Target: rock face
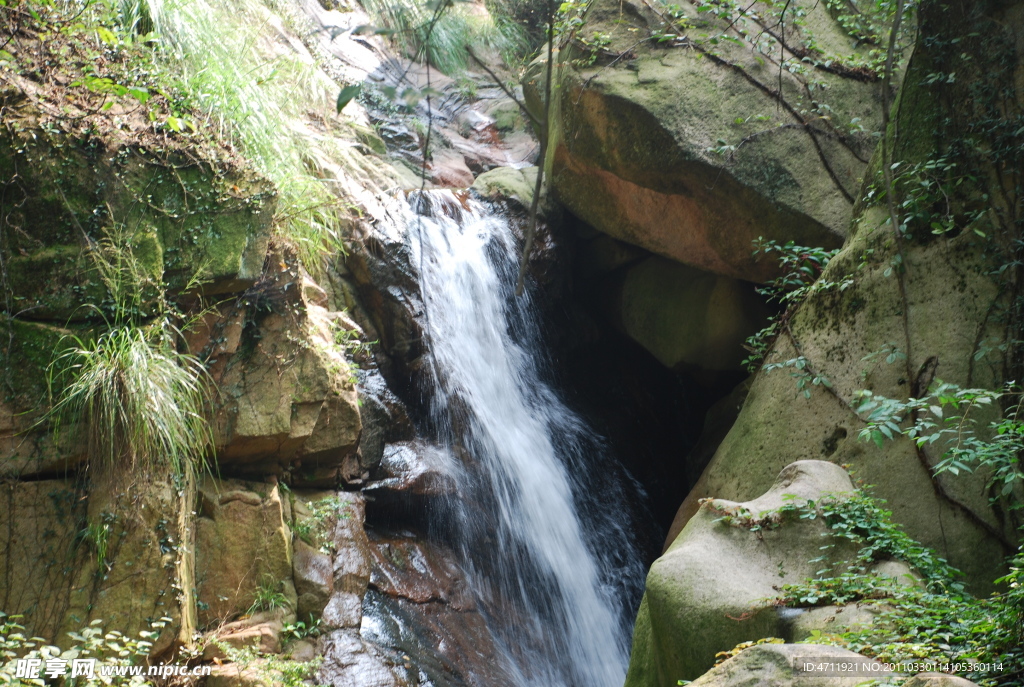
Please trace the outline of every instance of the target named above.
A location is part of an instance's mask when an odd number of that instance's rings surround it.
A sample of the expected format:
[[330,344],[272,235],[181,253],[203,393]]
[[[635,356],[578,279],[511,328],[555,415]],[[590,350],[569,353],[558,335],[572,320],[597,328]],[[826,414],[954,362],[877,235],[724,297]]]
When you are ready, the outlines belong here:
[[[762,686],[781,687],[855,687],[872,678],[876,679],[890,674],[883,670],[881,664],[854,652],[828,645],[796,644],[762,644],[744,650],[691,683],[691,687],[758,687]],[[807,661],[853,663],[864,666],[864,671],[856,675],[840,676],[833,675],[823,676],[802,672],[799,667]]]
[[[771,603],[780,585],[802,582],[827,565],[842,565],[856,556],[856,547],[846,540],[823,539],[828,529],[821,520],[779,516],[780,507],[833,495],[839,497],[854,490],[844,469],[823,461],[799,461],[784,468],[769,491],[753,501],[738,503],[716,499],[706,499],[664,555],[653,564],[647,578],[645,595],[636,622],[627,687],[652,687],[680,679],[694,679],[714,664],[716,652],[726,651],[740,643],[766,637],[783,637],[790,641],[805,639],[813,629],[837,628],[871,621],[871,615],[854,607],[805,610],[779,608]],[[911,573],[907,566],[893,564],[892,569],[879,569],[879,573],[897,577]],[[820,556],[823,543],[835,544],[826,561],[810,562]]]
[[327,310],[327,295],[302,271],[292,253],[279,249],[267,259],[275,268],[254,288],[223,310],[192,343],[194,348],[215,357],[210,372],[220,391],[216,427],[219,464],[237,474],[265,475],[291,473],[293,483],[308,486],[336,486],[341,480],[357,478],[363,471],[356,454],[362,430],[354,376],[344,346],[348,324],[342,313]]
[[[674,260],[721,275],[758,282],[771,277],[775,267],[751,259],[751,242],[759,236],[813,246],[838,247],[846,235],[861,177],[875,142],[867,132],[879,129],[881,96],[879,80],[868,70],[843,67],[866,56],[818,2],[794,2],[807,15],[802,29],[785,29],[786,59],[799,63],[802,50],[823,64],[827,55],[838,55],[831,70],[812,67],[804,77],[779,67],[779,45],[751,47],[747,37],[764,34],[756,23],[741,19],[732,29],[687,1],[678,4],[680,20],[640,0],[598,0],[590,6],[578,36],[600,36],[600,47],[563,48],[557,76],[555,120],[549,154],[552,186],[561,202],[574,214],[601,231]],[[525,87],[536,108],[542,70],[536,63]],[[739,43],[706,44],[699,36],[724,32]],[[678,36],[669,40],[653,40],[654,34]],[[818,53],[801,47],[812,40]],[[812,93],[811,80],[822,87]]]
[[[1009,335],[1002,317],[1011,289],[1000,277],[1002,265],[1014,259],[1003,255],[998,243],[1012,234],[1012,228],[987,225],[974,234],[968,217],[955,217],[956,229],[941,238],[932,234],[932,227],[913,220],[897,243],[885,207],[866,199],[860,208],[850,240],[821,277],[834,285],[849,279],[847,288],[815,291],[796,310],[766,361],[781,362],[804,356],[809,367],[830,380],[832,389],[814,388],[809,401],[802,398],[786,370],[757,373],[740,415],[677,517],[681,525],[697,510],[699,499],[712,495],[743,501],[768,489],[777,471],[794,459],[823,459],[851,466],[887,505],[910,536],[929,546],[961,570],[979,593],[989,589],[1005,557],[1015,549],[1017,523],[1006,509],[992,508],[982,474],[931,475],[943,452],[940,444],[918,450],[910,440],[886,441],[881,448],[857,438],[865,423],[853,410],[854,393],[863,388],[894,399],[925,396],[935,380],[998,390],[1006,380],[1020,378],[1014,360],[999,351]],[[961,106],[979,92],[1023,91],[1008,69],[981,66],[946,88],[936,89],[925,83],[929,74],[951,69],[950,57],[932,41],[918,45],[908,65],[904,88],[892,117],[901,137],[885,142],[905,170],[945,155],[951,140],[987,120],[988,114]],[[922,7],[922,31],[943,41],[982,35],[1002,48],[971,44],[979,60],[998,53],[1021,69],[1023,53],[1013,45],[1023,26],[1018,4],[965,5],[964,15]],[[988,183],[990,171],[982,171],[964,192],[969,197],[999,198],[1002,188]],[[991,170],[984,160],[960,159],[960,164]],[[997,204],[985,217],[998,218],[1003,211]],[[899,352],[891,364],[879,351]],[[880,176],[880,156],[870,177]],[[1014,149],[1021,150],[1019,134]]]
[[[262,483],[249,483],[232,480],[223,481],[207,479],[200,489],[200,507],[197,525],[196,574],[197,594],[202,610],[199,615],[202,626],[207,627],[229,621],[247,612],[254,603],[257,591],[282,592],[281,583],[292,578],[292,545],[290,505],[287,498],[282,499],[279,486]],[[292,598],[290,608],[296,607]]]
[[132,146],[114,133],[102,136],[54,131],[47,113],[30,97],[39,87],[27,82],[19,89],[6,84],[0,91],[6,121],[20,124],[6,128],[0,138],[0,179],[11,180],[5,205],[13,211],[4,218],[10,227],[22,229],[11,233],[7,288],[20,303],[21,318],[67,322],[98,319],[100,313],[83,305],[102,301],[108,291],[87,256],[90,244],[117,236],[131,244],[141,273],[154,284],[166,283],[172,288],[181,288],[194,278],[206,283],[207,293],[232,292],[254,282],[262,270],[276,198],[273,186],[231,159],[227,150],[187,150],[180,146],[160,153]]

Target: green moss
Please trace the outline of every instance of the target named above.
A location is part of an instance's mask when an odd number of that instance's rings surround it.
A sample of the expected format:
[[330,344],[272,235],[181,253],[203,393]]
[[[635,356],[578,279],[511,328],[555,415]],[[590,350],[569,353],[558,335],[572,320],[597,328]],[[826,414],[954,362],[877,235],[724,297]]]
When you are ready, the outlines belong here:
[[38,129],[13,127],[0,140],[0,172],[13,182],[9,193],[21,195],[5,222],[16,231],[8,231],[10,286],[16,312],[28,318],[65,322],[100,319],[107,292],[82,249],[86,242],[98,242],[119,227],[129,230],[131,250],[146,280],[174,291],[185,287],[198,277],[213,292],[233,291],[254,280],[261,271],[269,237],[275,197],[272,186],[248,170],[162,153],[124,148],[107,151],[99,139],[84,138]]
[[0,336],[11,343],[0,348],[0,364],[3,376],[5,398],[19,401],[19,406],[29,408],[39,407],[46,395],[48,370],[51,363],[73,344],[71,337],[90,338],[93,334],[90,329],[67,329],[41,323],[31,322],[0,316]]

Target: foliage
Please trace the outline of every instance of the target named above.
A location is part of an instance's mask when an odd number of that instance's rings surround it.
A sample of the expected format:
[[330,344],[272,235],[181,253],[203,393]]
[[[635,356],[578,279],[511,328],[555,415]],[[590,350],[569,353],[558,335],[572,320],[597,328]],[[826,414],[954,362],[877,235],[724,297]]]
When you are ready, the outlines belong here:
[[[959,580],[960,574],[932,550],[917,543],[892,522],[891,513],[883,508],[880,501],[860,492],[847,499],[828,499],[799,506],[803,517],[823,517],[829,528],[825,535],[861,545],[856,558],[840,570],[822,569],[813,580],[780,587],[779,604],[806,607],[860,602],[872,605],[877,614],[873,624],[832,634],[815,633],[810,640],[816,643],[833,643],[887,662],[930,661],[961,664],[960,674],[986,687],[1016,685],[1024,672],[1024,645],[1021,641],[1024,598],[1020,583],[1024,580],[1024,549],[1011,562],[1011,573],[998,581],[1006,590],[981,599],[971,597]],[[884,577],[870,571],[872,564],[891,559],[901,560],[911,565],[921,577],[922,586]]]
[[[315,274],[321,269],[324,255],[343,252],[348,212],[354,207],[329,189],[322,179],[332,176],[325,166],[325,160],[346,161],[351,154],[342,138],[349,131],[333,116],[338,88],[331,79],[295,54],[276,52],[272,47],[277,32],[266,19],[266,6],[257,0],[224,3],[213,0],[145,0],[161,42],[154,56],[167,75],[180,83],[191,104],[206,117],[195,124],[237,143],[243,152],[276,186],[278,193],[277,219],[282,233],[297,244],[305,267]],[[335,135],[323,136],[322,125]],[[314,121],[317,126],[303,126]]]
[[[42,659],[44,668],[47,660],[60,659],[69,663],[74,659],[93,659],[107,666],[131,666],[145,663],[153,640],[159,636],[161,630],[171,622],[171,618],[163,618],[150,624],[153,630],[140,632],[138,638],[128,636],[116,631],[104,633],[100,627],[102,620],[96,620],[80,631],[67,633],[72,641],[70,647],[63,651],[58,647],[46,644],[43,638],[25,636],[25,628],[18,623],[20,616],[8,616],[0,612],[0,685],[26,686],[47,684],[44,679],[15,678],[17,659]],[[106,685],[142,687],[153,684],[143,676],[101,676],[97,669],[92,679],[82,676],[64,679],[64,685],[79,687],[90,687]]]
[[263,611],[271,611],[277,609],[284,609],[290,606],[287,596],[283,593],[281,583],[268,574],[266,574],[254,592],[254,600],[247,610],[245,615],[251,615]]
[[79,535],[83,539],[93,548],[97,562],[97,575],[102,577],[108,572],[110,565],[108,557],[111,536],[114,526],[117,522],[117,516],[113,513],[104,510],[97,521],[88,523]]
[[797,389],[805,398],[810,399],[812,386],[819,386],[832,389],[831,381],[823,375],[811,371],[807,359],[803,356],[799,356],[785,361],[765,364],[762,369],[766,373],[779,369],[792,368],[790,374],[796,381]]
[[306,662],[282,658],[278,656],[261,654],[255,646],[236,647],[221,641],[213,642],[232,664],[236,664],[240,670],[254,672],[264,684],[280,685],[284,687],[308,687],[322,661],[322,656]]
[[[920,448],[935,446],[943,451],[941,460],[933,467],[935,475],[946,473],[957,475],[981,470],[987,479],[987,488],[993,502],[1004,498],[1012,509],[1022,509],[1021,489],[1024,485],[1024,470],[1020,457],[1024,449],[1024,420],[1020,418],[1021,402],[1020,394],[1012,386],[1001,392],[972,388],[936,381],[931,387],[927,396],[905,400],[893,399],[864,390],[857,393],[856,413],[864,417],[866,425],[860,432],[860,438],[882,447],[885,441],[906,435]],[[999,413],[999,401],[1011,400],[1004,413]]]
[[199,473],[207,450],[212,444],[212,431],[205,417],[208,404],[206,370],[197,359],[176,349],[174,332],[167,321],[163,320],[145,328],[125,324],[113,327],[91,342],[72,336],[73,346],[54,361],[50,389],[59,390],[48,412],[57,433],[67,428],[83,433],[91,465],[103,470],[137,476],[155,474],[157,468],[167,466],[178,476]]
[[330,554],[334,553],[333,532],[333,526],[339,519],[343,520],[351,517],[349,506],[336,496],[331,496],[315,501],[305,503],[310,515],[296,521],[293,525],[293,531],[301,540],[325,553]]
[[[397,42],[410,56],[424,54],[427,60],[445,74],[456,76],[464,72],[470,64],[466,47],[491,49],[499,54],[506,66],[514,69],[521,66],[523,58],[532,51],[527,35],[520,25],[499,13],[492,15],[477,15],[462,4],[451,3],[446,9],[429,0],[414,0],[410,2],[398,2],[394,0],[362,0],[363,5],[374,21],[376,30],[383,30],[394,37]],[[435,13],[442,12],[434,22]]]
[[[852,284],[851,280],[835,283],[819,281],[820,276],[831,259],[837,254],[839,250],[828,250],[818,247],[801,246],[790,240],[784,244],[759,237],[754,241],[753,256],[775,256],[782,271],[781,275],[756,290],[771,302],[777,302],[788,308],[794,307],[810,294],[812,290],[825,290],[836,288],[842,291]],[[744,348],[751,354],[741,363],[752,373],[758,369],[778,334],[786,313],[771,317],[767,326],[746,340]],[[795,367],[799,372],[805,368],[806,360],[802,365],[795,361],[787,361],[787,363],[771,367]],[[805,385],[801,385],[800,390],[805,391]]]
[[314,618],[311,614],[307,622],[303,621],[299,621],[285,624],[282,631],[282,636],[290,640],[302,640],[302,639],[319,637],[324,631],[321,625],[322,621],[320,618]]

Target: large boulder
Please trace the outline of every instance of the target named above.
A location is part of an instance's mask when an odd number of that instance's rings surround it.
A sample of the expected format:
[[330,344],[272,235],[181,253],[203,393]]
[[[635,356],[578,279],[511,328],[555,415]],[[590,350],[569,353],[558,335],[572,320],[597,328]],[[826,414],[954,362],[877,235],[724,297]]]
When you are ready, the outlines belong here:
[[[933,475],[944,448],[943,442],[919,448],[906,437],[877,446],[859,438],[865,422],[855,411],[855,394],[863,388],[895,400],[926,396],[934,381],[994,389],[1019,376],[1009,342],[1016,336],[1003,316],[1018,287],[1006,279],[1016,258],[1003,249],[1018,230],[998,223],[1002,213],[998,203],[980,215],[952,217],[954,229],[939,238],[929,223],[912,218],[897,242],[884,204],[865,197],[850,240],[821,276],[821,283],[791,315],[766,362],[783,364],[803,357],[807,369],[830,380],[830,387],[814,386],[803,399],[790,368],[758,371],[739,417],[678,514],[677,531],[698,508],[699,500],[710,495],[744,501],[766,490],[779,470],[794,459],[822,459],[849,466],[883,499],[910,536],[928,546],[965,573],[974,590],[985,593],[1002,568],[1005,557],[1016,550],[1020,521],[1011,509],[991,503],[984,472]],[[1020,72],[1024,55],[1014,42],[1022,29],[1020,3],[964,3],[963,11],[943,11],[938,4],[921,6],[922,35],[929,36],[916,47],[893,116],[893,129],[901,134],[885,141],[900,170],[911,170],[947,155],[965,168],[983,170],[958,182],[965,203],[1000,198],[999,171],[950,148],[954,144],[978,151],[1003,139],[988,110],[965,107],[977,93],[1018,92],[1017,105],[1006,116],[1012,130],[1024,98],[1021,82],[1012,75]],[[976,57],[967,73],[958,68],[961,62],[939,46],[950,40],[971,43],[963,48]],[[929,82],[932,74],[957,69],[957,81],[940,88]],[[878,154],[869,178],[880,180],[883,168]],[[1009,151],[1024,150],[1019,129]],[[907,202],[924,203],[910,191],[901,190]],[[958,138],[970,131],[976,139],[968,144]],[[976,415],[982,426],[993,417]]]
[[758,331],[767,320],[768,309],[751,285],[735,279],[706,272],[657,256],[652,256],[622,270],[607,288],[605,302],[606,312],[613,324],[655,356],[666,368],[673,369],[696,368],[715,371],[739,369],[744,353],[742,346],[746,338]]
[[[645,595],[636,622],[627,687],[652,687],[680,679],[694,679],[714,664],[716,653],[728,650],[742,642],[767,637],[781,637],[791,641],[803,640],[813,631],[869,623],[872,615],[857,608],[794,610],[774,605],[780,585],[799,583],[814,576],[822,567],[842,565],[856,557],[857,548],[852,542],[832,537],[822,518],[803,518],[783,512],[784,505],[796,506],[828,496],[841,498],[854,490],[846,471],[825,461],[798,461],[784,468],[770,490],[758,498],[743,504],[719,499],[706,499],[668,550],[652,566],[647,578]],[[897,578],[911,573],[905,565],[889,563],[875,572]],[[821,559],[823,544],[833,544],[824,563]]]
[[[838,247],[847,233],[854,199],[881,120],[881,83],[872,71],[848,67],[866,59],[868,45],[857,46],[822,4],[807,0],[792,3],[790,11],[804,16],[800,29],[786,22],[786,69],[778,65],[779,46],[753,48],[749,37],[765,34],[746,15],[727,28],[729,19],[715,19],[689,2],[676,3],[676,21],[667,6],[635,0],[598,0],[589,6],[579,37],[595,37],[589,46],[563,47],[556,76],[554,121],[548,159],[553,187],[560,201],[572,212],[601,231],[664,256],[717,274],[757,281],[772,277],[774,266],[751,259],[751,244],[758,236],[807,245]],[[524,85],[533,107],[539,107],[543,65],[535,64]],[[721,31],[736,41],[706,41]],[[777,21],[770,9],[764,11],[764,23]],[[669,33],[677,39],[654,40]]]

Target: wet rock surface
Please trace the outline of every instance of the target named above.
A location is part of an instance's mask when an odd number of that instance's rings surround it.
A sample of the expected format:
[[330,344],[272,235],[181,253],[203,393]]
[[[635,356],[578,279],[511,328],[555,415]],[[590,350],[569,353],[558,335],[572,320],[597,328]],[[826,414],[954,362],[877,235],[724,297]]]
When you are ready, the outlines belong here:
[[424,497],[444,496],[455,492],[457,485],[457,461],[448,449],[422,441],[410,441],[390,444],[384,447],[381,460],[376,472],[376,478],[364,488],[364,492],[376,498],[394,498],[401,494]]
[[374,565],[369,592],[364,602],[363,636],[408,657],[436,685],[498,686],[514,684],[485,619],[477,607],[454,553],[446,547],[423,539],[419,534],[409,532],[398,534],[376,533],[371,535]]

